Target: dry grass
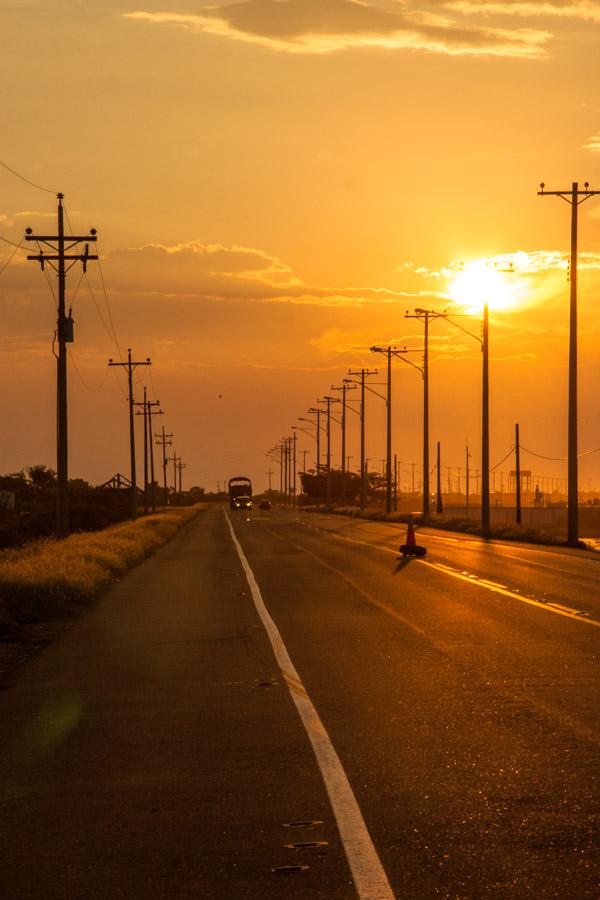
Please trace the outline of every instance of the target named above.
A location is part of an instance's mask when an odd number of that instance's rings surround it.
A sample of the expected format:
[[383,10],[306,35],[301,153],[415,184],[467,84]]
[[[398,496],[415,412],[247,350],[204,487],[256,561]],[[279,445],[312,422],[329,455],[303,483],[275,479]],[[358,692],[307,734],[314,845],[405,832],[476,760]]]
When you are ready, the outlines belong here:
[[91,599],[96,592],[117,578],[130,567],[167,542],[183,525],[197,514],[198,509],[187,507],[141,518],[134,522],[122,523],[97,532],[74,534],[62,542],[51,539],[34,542],[20,549],[0,551],[0,623],[42,621],[71,614],[83,603]]

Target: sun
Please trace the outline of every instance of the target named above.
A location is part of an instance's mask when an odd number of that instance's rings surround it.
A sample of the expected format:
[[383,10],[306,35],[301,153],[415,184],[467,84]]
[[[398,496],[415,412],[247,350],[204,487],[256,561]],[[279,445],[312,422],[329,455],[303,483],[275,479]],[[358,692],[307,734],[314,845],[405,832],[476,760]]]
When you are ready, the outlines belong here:
[[490,310],[501,311],[514,307],[517,301],[515,289],[503,273],[497,270],[489,260],[482,259],[470,262],[451,274],[448,286],[448,294],[453,301],[464,308],[465,312],[472,314],[481,313],[483,305],[487,301]]

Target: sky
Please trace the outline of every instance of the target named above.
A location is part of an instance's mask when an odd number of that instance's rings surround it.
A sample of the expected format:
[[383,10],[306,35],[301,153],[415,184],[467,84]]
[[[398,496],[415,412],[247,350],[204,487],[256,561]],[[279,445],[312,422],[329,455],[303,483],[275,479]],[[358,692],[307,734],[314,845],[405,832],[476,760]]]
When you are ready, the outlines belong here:
[[[0,144],[0,364],[5,426],[0,437],[0,473],[39,463],[55,466],[55,363],[52,350],[56,285],[18,248],[26,228],[55,233],[57,192],[64,192],[69,225],[77,233],[97,228],[100,263],[69,272],[67,296],[75,321],[75,343],[69,347],[70,474],[98,483],[129,469],[127,391],[122,371],[107,366],[108,358],[152,359],[152,366],[136,370],[136,398],[160,399],[164,415],[154,422],[174,434],[174,450],[185,460],[184,485],[211,488],[233,475],[249,474],[258,490],[267,485],[268,451],[350,370],[382,362],[368,349],[376,343],[411,348],[418,364],[423,340],[422,325],[404,314],[417,307],[461,315],[455,321],[479,335],[481,303],[490,301],[491,465],[511,451],[517,421],[525,449],[522,465],[546,476],[566,477],[570,207],[558,197],[538,197],[540,181],[550,190],[568,190],[575,181],[600,190],[600,3],[583,0],[505,2],[465,0],[243,0],[236,2],[141,0],[0,0],[1,137]],[[479,343],[443,319],[431,325],[431,441],[442,443],[443,466],[463,467],[467,443],[479,468],[481,355]],[[582,454],[600,447],[600,195],[579,206],[579,441]],[[393,373],[393,442],[406,482],[421,457],[421,377],[399,360]],[[385,453],[385,405],[371,393],[366,408],[368,466],[379,469]],[[581,485],[600,487],[600,451],[581,457]],[[348,453],[358,465],[358,418],[351,415]],[[313,437],[298,431],[299,445],[315,463]],[[339,428],[333,427],[334,462],[339,458]]]

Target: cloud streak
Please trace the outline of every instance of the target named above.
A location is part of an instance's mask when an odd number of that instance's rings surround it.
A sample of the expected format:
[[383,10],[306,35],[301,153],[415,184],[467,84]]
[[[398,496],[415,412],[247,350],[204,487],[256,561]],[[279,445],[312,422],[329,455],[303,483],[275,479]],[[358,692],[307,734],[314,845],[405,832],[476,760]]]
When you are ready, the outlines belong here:
[[209,34],[256,45],[275,51],[296,54],[323,54],[356,48],[371,48],[420,51],[455,56],[538,58],[545,55],[545,45],[551,36],[548,32],[526,28],[509,29],[459,23],[448,17],[408,8],[390,12],[374,4],[355,0],[245,0],[240,2],[205,9],[200,13],[139,10],[124,14],[125,18],[161,25],[179,26],[195,32]]
[[517,2],[503,2],[495,0],[487,0],[483,3],[478,0],[451,0],[443,3],[444,8],[468,15],[476,14],[516,16],[522,18],[552,17],[578,19],[600,23],[600,3],[587,0],[566,0],[566,2],[537,2],[529,0],[517,0]]

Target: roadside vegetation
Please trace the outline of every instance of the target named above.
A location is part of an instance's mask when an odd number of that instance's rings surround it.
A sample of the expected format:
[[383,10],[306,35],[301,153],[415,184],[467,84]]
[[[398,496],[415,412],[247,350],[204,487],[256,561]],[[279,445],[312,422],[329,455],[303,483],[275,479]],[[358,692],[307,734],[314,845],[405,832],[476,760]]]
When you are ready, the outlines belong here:
[[197,514],[198,507],[175,509],[114,525],[100,531],[73,534],[64,540],[46,539],[38,540],[18,549],[7,549],[0,551],[0,631],[15,625],[48,621],[73,615],[101,589],[115,580],[129,568],[166,543],[187,522]]

